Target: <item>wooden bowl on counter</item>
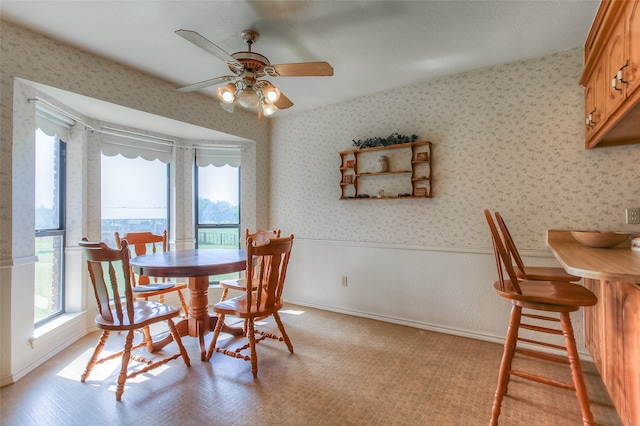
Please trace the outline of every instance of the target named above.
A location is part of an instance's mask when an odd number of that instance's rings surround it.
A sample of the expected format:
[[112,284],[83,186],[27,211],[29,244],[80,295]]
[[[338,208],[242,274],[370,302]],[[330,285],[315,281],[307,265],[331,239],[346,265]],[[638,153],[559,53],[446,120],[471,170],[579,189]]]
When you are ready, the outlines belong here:
[[612,232],[588,231],[571,231],[572,236],[579,242],[585,246],[597,248],[608,248],[619,244],[629,239],[630,235],[628,233]]

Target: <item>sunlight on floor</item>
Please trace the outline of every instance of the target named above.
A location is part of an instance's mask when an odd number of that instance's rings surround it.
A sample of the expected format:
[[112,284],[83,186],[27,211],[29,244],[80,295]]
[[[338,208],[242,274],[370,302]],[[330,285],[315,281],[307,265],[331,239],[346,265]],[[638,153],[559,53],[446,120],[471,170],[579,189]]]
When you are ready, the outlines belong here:
[[[87,349],[80,355],[62,369],[56,375],[76,382],[80,382],[81,377],[93,352],[94,347]],[[87,379],[87,384],[94,384],[106,380],[111,376],[117,376],[121,367],[122,357],[118,357],[96,365]],[[158,376],[165,371],[172,367],[165,364],[147,372],[132,378],[127,379],[127,383],[141,383],[150,379],[150,376]],[[140,363],[130,359],[128,367],[128,374],[131,374],[133,371],[144,367],[144,363]],[[104,350],[99,354],[103,357],[110,356],[116,352]],[[153,360],[153,355],[144,354],[149,360]],[[115,384],[113,389],[115,390]]]
[[283,309],[278,312],[284,314],[297,315],[301,315],[305,313],[305,311],[299,310]]
[[[80,355],[58,372],[57,376],[79,382],[87,364],[94,350],[94,347],[88,348]],[[107,378],[121,366],[120,357],[95,366],[90,376],[90,381],[101,381]],[[100,354],[106,356],[111,355],[116,352],[104,350]]]

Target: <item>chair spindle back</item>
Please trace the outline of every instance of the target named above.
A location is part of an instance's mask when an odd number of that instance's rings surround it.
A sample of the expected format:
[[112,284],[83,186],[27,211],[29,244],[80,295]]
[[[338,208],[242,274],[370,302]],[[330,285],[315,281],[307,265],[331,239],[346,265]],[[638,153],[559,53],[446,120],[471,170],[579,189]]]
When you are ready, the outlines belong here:
[[[147,254],[149,250],[154,253],[167,251],[167,232],[165,229],[161,235],[157,235],[150,232],[129,232],[120,238],[119,232],[115,232],[115,238],[117,246],[120,247],[121,241],[126,240],[130,249],[136,257],[137,256]],[[133,286],[150,284],[151,280],[150,277],[142,275],[140,276],[136,276],[131,268],[131,277]],[[166,278],[153,277],[153,282],[165,282]]]
[[[112,249],[102,242],[89,242],[85,237],[79,244],[82,248],[87,261],[88,271],[95,295],[99,313],[105,321],[114,322],[113,310],[115,311],[117,320],[120,323],[133,320],[134,312],[133,304],[134,300],[130,278],[129,253],[127,242],[123,240],[120,249]],[[120,288],[119,276],[125,288]],[[124,295],[120,295],[121,291],[124,291]]]
[[496,211],[495,213],[495,217],[505,242],[507,250],[513,258],[519,271],[523,274],[525,273],[525,266],[523,261],[519,253],[512,237],[500,213]]
[[[518,283],[518,279],[512,264],[511,257],[503,242],[502,238],[488,209],[484,209],[484,213],[491,232],[495,258],[501,290],[505,292],[513,292],[519,294],[523,294]],[[505,281],[504,272],[506,270],[509,279]]]
[[247,305],[252,307],[252,299],[256,297],[256,305],[258,310],[268,310],[278,306],[280,304],[286,276],[286,272],[291,252],[294,235],[289,237],[281,238],[270,238],[262,244],[255,244],[251,237],[247,240],[247,282],[255,282],[255,291],[252,291],[251,286],[247,286]]

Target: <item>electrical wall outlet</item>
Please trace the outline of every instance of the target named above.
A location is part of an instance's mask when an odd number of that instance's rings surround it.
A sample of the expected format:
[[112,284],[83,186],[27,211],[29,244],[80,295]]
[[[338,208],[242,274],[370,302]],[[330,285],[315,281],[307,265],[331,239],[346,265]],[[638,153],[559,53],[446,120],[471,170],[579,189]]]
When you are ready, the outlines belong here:
[[344,274],[341,278],[341,284],[343,287],[347,287],[347,276],[345,275]]
[[627,208],[626,211],[626,224],[640,224],[640,208]]

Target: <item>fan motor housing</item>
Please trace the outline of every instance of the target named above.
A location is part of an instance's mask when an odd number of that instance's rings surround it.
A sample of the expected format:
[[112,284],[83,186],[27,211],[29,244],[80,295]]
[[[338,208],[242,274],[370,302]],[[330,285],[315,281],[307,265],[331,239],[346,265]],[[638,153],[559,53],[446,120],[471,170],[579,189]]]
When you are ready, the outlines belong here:
[[[239,62],[243,65],[244,69],[255,73],[259,72],[263,70],[265,66],[269,66],[270,64],[269,60],[264,56],[258,53],[245,51],[243,52],[237,52],[231,55]],[[229,66],[231,71],[235,71],[234,67]]]

